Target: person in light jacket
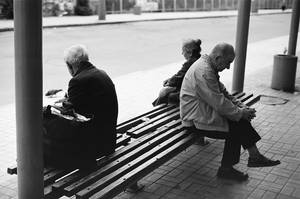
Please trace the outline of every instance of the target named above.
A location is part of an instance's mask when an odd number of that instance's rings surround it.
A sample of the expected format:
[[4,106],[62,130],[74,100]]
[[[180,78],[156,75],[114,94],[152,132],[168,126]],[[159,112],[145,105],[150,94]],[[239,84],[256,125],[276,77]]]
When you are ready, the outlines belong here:
[[224,85],[220,82],[218,73],[229,68],[235,57],[234,49],[232,45],[225,43],[220,43],[215,46],[209,55],[202,55],[190,68],[185,75],[180,92],[180,115],[182,120],[182,124],[197,135],[220,139],[225,139],[225,143],[221,165],[218,171],[217,176],[221,178],[231,179],[243,181],[248,179],[248,175],[232,167],[239,162],[240,156],[240,150],[241,146],[249,152],[248,167],[256,167],[273,166],[281,163],[279,160],[274,161],[261,154],[256,146],[256,142],[262,139],[252,126],[250,122],[255,116],[255,109],[249,107],[238,101],[228,93]]

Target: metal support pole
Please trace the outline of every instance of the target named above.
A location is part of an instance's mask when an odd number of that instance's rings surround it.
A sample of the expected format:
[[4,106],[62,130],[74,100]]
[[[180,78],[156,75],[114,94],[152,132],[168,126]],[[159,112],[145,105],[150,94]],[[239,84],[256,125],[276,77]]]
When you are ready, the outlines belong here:
[[237,28],[236,34],[236,38],[235,49],[236,55],[234,64],[233,77],[232,91],[235,92],[243,92],[244,80],[245,67],[247,48],[248,38],[249,22],[251,6],[251,0],[239,0]]
[[15,58],[15,81],[16,103],[16,123],[17,145],[18,188],[18,198],[27,199],[40,199],[44,197],[43,172],[43,159],[42,136],[42,1],[28,0],[14,0],[14,30]]
[[165,12],[165,0],[162,0],[162,12]]
[[214,10],[214,0],[211,0],[211,10]]
[[184,10],[187,10],[187,0],[184,0]]
[[294,0],[293,3],[292,10],[292,14],[290,28],[289,40],[288,49],[288,55],[295,55],[297,43],[298,31],[299,26],[300,2],[299,0]]
[[123,0],[119,0],[120,6],[120,13],[124,12],[123,11]]
[[106,18],[106,0],[99,0],[98,11],[98,20],[105,20]]
[[177,1],[175,0],[173,0],[173,10],[176,11],[177,10],[177,6],[176,5]]
[[194,10],[197,10],[197,0],[194,0]]

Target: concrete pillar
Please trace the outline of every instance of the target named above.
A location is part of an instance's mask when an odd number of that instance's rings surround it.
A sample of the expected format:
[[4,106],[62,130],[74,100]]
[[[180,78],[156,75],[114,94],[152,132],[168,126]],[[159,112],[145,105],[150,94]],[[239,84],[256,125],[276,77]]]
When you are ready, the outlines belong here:
[[162,11],[165,12],[165,0],[162,0]]
[[106,18],[106,0],[99,0],[98,11],[98,20],[105,20]]
[[120,8],[120,13],[124,12],[123,11],[123,0],[119,0]]
[[173,11],[177,11],[177,4],[176,6],[177,1],[175,0],[173,0]]
[[16,122],[17,144],[17,156],[18,178],[18,198],[27,199],[42,199],[44,194],[43,189],[43,159],[42,136],[42,1],[30,0],[14,0],[14,30],[15,60],[15,81],[16,103]]
[[295,0],[293,1],[292,10],[292,14],[290,28],[289,40],[288,47],[288,55],[295,55],[297,43],[298,31],[299,26],[300,2],[299,0]]
[[239,0],[238,11],[236,38],[235,49],[236,55],[234,64],[233,77],[232,91],[235,92],[241,92],[243,91],[244,81],[245,65],[246,61],[246,57],[248,40],[248,36],[249,24],[251,5],[251,0]]

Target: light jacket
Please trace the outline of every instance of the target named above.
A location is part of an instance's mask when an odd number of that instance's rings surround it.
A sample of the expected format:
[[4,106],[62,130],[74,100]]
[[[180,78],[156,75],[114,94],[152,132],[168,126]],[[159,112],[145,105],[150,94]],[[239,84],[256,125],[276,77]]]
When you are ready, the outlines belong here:
[[224,85],[219,80],[219,76],[213,63],[210,59],[208,55],[204,55],[194,63],[187,72],[184,78],[180,93],[180,114],[183,125],[189,127],[194,126],[198,129],[212,131],[228,132],[229,130],[228,120],[239,121],[242,116],[242,111],[240,107],[245,106],[236,100],[233,96],[228,93]]

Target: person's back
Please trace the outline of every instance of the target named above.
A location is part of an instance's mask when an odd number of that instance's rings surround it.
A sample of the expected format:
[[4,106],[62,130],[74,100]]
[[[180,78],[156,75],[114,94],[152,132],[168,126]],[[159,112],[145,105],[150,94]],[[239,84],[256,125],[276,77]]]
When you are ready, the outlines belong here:
[[201,57],[201,45],[202,41],[199,39],[189,39],[184,42],[182,46],[182,53],[186,60],[182,66],[182,68],[174,75],[170,78],[164,81],[163,86],[164,87],[160,90],[158,98],[154,100],[155,101],[151,105],[156,106],[163,103],[178,104],[179,104],[179,98],[180,90],[184,76],[190,67],[195,61]]
[[116,140],[116,126],[118,111],[118,106],[117,97],[114,85],[109,76],[102,70],[98,69],[88,62],[83,62],[82,70],[71,79],[69,83],[68,96],[69,101],[73,106],[76,112],[83,115],[93,115],[94,117],[86,135],[86,143],[89,148],[89,152],[94,154],[94,156],[99,156],[113,152],[115,148]]
[[79,114],[93,119],[83,123],[67,122],[63,120],[53,120],[45,118],[44,145],[44,151],[45,163],[52,166],[68,168],[71,167],[87,167],[94,166],[97,158],[114,152],[116,145],[116,127],[118,112],[118,104],[117,97],[114,85],[109,76],[102,70],[98,69],[90,63],[87,52],[84,46],[78,45],[71,47],[65,51],[65,61],[72,77],[69,83],[67,96],[63,103],[62,109],[74,111]]

